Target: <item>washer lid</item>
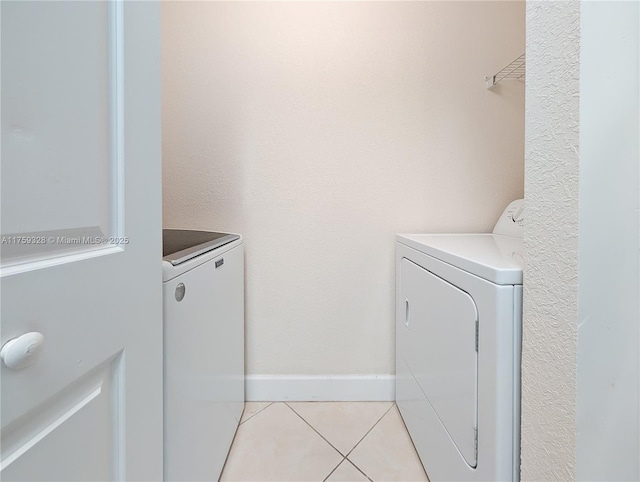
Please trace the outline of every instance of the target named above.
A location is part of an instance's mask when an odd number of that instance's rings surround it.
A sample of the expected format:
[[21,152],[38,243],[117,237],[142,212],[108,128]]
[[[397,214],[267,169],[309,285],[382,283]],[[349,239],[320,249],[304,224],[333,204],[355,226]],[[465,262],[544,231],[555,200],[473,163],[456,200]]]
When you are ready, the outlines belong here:
[[522,285],[523,255],[523,240],[517,237],[494,234],[404,234],[396,236],[398,242],[499,285]]
[[191,230],[163,229],[163,260],[170,262],[174,266],[175,266],[240,238],[239,235],[233,234]]

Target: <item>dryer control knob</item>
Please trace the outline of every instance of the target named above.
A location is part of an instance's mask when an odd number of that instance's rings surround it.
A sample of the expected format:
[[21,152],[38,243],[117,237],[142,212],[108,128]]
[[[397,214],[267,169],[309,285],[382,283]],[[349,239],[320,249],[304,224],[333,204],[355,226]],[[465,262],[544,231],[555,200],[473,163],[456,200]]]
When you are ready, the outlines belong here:
[[512,216],[513,223],[514,222],[519,222],[524,220],[524,205],[522,205]]

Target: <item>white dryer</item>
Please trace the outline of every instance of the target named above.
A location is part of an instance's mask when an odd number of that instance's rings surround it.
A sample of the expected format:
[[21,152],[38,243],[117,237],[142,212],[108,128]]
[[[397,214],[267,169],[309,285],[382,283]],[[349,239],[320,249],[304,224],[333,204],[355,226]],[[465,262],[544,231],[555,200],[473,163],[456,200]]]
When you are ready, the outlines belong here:
[[519,480],[520,368],[524,210],[522,199],[508,205],[491,234],[468,234],[398,235],[396,246],[396,396],[397,404],[430,480],[496,481]]

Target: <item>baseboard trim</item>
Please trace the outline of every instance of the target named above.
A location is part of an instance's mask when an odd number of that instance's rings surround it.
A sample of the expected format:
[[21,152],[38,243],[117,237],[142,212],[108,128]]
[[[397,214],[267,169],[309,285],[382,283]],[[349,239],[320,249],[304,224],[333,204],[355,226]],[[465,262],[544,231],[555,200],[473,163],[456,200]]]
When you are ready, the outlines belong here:
[[395,375],[353,375],[331,376],[279,375],[248,375],[245,380],[246,394],[247,401],[393,401],[395,397]]

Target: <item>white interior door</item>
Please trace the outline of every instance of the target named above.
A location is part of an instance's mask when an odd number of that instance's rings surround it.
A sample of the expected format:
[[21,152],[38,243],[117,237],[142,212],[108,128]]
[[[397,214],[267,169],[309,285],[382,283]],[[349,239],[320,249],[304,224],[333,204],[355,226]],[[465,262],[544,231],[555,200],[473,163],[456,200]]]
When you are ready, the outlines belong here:
[[159,8],[157,2],[58,1],[1,1],[1,217],[1,344],[27,333],[42,334],[40,346],[32,339],[22,348],[17,341],[10,350],[5,349],[1,372],[1,455],[0,476],[1,480],[162,480],[162,341],[160,77]]

